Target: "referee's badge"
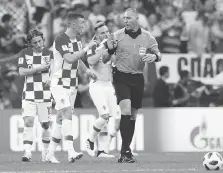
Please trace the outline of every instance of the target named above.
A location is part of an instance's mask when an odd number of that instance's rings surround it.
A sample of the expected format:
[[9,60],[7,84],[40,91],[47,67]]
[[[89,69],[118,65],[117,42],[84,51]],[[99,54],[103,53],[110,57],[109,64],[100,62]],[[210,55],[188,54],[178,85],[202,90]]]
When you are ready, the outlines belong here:
[[140,56],[144,56],[146,53],[146,48],[144,47],[139,47],[139,54]]

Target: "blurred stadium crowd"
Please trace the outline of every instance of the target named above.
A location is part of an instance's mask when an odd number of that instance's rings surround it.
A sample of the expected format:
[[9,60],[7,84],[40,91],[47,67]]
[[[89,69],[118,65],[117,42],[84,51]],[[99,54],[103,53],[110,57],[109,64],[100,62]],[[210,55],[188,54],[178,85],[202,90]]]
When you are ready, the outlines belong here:
[[[28,31],[34,27],[39,29],[44,33],[45,39],[45,45],[50,48],[56,35],[64,31],[66,27],[65,15],[71,11],[75,11],[84,15],[86,20],[86,30],[83,35],[83,43],[88,42],[94,34],[94,26],[97,22],[101,21],[105,22],[111,33],[123,27],[123,23],[122,16],[125,9],[130,7],[138,9],[139,15],[139,23],[141,27],[149,31],[156,38],[162,53],[195,53],[199,56],[205,53],[223,53],[223,0],[0,0],[0,109],[12,108],[20,108],[21,104],[21,93],[23,85],[20,77],[18,77],[16,62],[18,52],[26,46],[25,38]],[[153,106],[152,101],[153,91],[157,78],[155,64],[148,64],[145,69],[145,93],[144,106]],[[75,106],[87,108],[94,107],[88,93],[88,80],[84,74],[79,74],[80,79],[79,92]],[[189,103],[190,106],[207,106],[209,103],[202,104],[197,98]]]

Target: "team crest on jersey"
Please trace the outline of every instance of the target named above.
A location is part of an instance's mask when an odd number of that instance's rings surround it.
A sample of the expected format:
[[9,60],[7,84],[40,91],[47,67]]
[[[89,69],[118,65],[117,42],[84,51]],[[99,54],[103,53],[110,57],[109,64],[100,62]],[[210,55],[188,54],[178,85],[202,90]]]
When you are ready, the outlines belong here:
[[49,63],[50,61],[50,56],[42,56],[42,62],[45,63]]

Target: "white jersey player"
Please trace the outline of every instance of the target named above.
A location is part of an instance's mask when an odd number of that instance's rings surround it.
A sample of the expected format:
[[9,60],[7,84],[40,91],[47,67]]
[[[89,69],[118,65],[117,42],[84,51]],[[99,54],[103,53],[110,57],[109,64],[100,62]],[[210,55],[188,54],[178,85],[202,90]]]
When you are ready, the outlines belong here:
[[53,52],[43,47],[44,41],[43,37],[43,33],[39,32],[40,31],[34,29],[29,32],[27,36],[27,40],[29,47],[22,50],[20,52],[18,61],[19,73],[21,76],[25,76],[24,89],[23,87],[22,114],[24,122],[23,141],[25,153],[23,157],[22,156],[22,161],[31,161],[31,149],[33,141],[33,129],[35,116],[38,115],[38,119],[41,125],[42,129],[42,140],[43,144],[42,155],[42,161],[45,162],[51,135],[49,126],[50,120],[50,112],[52,104],[51,101],[51,95],[50,88],[48,84],[50,79],[49,72],[50,65],[53,58]]
[[77,92],[78,82],[77,74],[77,70],[81,69],[89,75],[94,77],[93,73],[91,73],[91,70],[86,67],[80,58],[84,57],[86,53],[92,46],[96,44],[94,41],[90,42],[86,47],[82,49],[82,44],[80,38],[80,36],[84,28],[85,23],[83,15],[74,13],[70,13],[67,17],[67,23],[68,27],[65,33],[58,35],[54,42],[53,46],[54,62],[54,68],[51,83],[51,88],[52,94],[56,103],[55,108],[57,111],[57,117],[54,132],[52,136],[52,140],[50,141],[49,152],[47,156],[47,161],[54,163],[59,163],[59,161],[55,158],[54,153],[62,137],[63,137],[64,143],[67,148],[68,152],[68,161],[71,163],[75,162],[75,160],[80,159],[83,155],[83,153],[76,152],[73,146],[72,123],[72,115]]
[[[88,154],[92,156],[103,157],[115,157],[112,155],[108,155],[110,141],[116,134],[116,133],[119,128],[119,123],[120,115],[117,103],[117,100],[112,82],[112,74],[111,57],[108,53],[106,47],[106,39],[109,33],[107,26],[103,25],[105,24],[101,22],[95,26],[96,35],[95,36],[97,40],[98,44],[97,46],[93,46],[87,53],[87,58],[90,68],[96,75],[98,80],[96,82],[91,79],[89,86],[89,92],[94,103],[99,113],[99,118],[95,122],[92,130],[87,141],[87,150]],[[97,141],[96,138],[98,134],[106,123],[108,120],[108,130],[109,136],[107,148],[103,150],[99,150],[95,149],[94,143]]]

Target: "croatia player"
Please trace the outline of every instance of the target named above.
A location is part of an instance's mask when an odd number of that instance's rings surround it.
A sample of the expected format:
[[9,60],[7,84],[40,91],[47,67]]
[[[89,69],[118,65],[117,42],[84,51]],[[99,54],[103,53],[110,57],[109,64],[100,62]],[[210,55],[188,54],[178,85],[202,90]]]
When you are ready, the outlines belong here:
[[59,161],[55,158],[54,153],[58,144],[63,136],[64,143],[68,151],[68,161],[71,163],[75,162],[75,160],[80,159],[83,155],[83,153],[79,153],[75,151],[73,146],[72,123],[72,116],[74,104],[76,98],[78,82],[77,74],[77,70],[80,69],[87,73],[91,77],[95,77],[91,70],[87,68],[84,64],[81,59],[92,46],[96,44],[95,41],[91,41],[86,47],[82,49],[82,44],[80,39],[80,35],[84,28],[85,23],[84,18],[81,14],[71,13],[67,16],[67,28],[66,32],[61,34],[55,39],[53,47],[54,61],[54,68],[51,83],[51,91],[53,96],[56,103],[55,108],[57,111],[57,117],[54,132],[50,144],[49,148],[49,152],[47,156],[47,161],[54,163],[59,163]]
[[50,89],[48,84],[49,82],[49,74],[50,62],[53,57],[53,52],[43,47],[44,43],[43,34],[36,29],[29,31],[27,36],[27,40],[29,47],[25,49],[21,50],[18,61],[19,73],[21,76],[25,76],[25,80],[24,84],[22,106],[22,114],[24,122],[23,141],[25,153],[23,157],[22,156],[22,161],[30,161],[32,156],[31,151],[33,140],[33,128],[35,116],[38,114],[38,119],[41,125],[42,129],[42,140],[43,144],[42,157],[42,161],[45,162],[46,160],[46,156],[51,135],[50,131],[49,122],[51,106],[52,105],[51,100],[51,94]]
[[109,34],[108,28],[101,21],[95,25],[96,37],[99,46],[95,46],[90,49],[87,54],[88,58],[88,62],[92,71],[96,74],[98,80],[96,82],[92,80],[89,85],[89,91],[92,99],[99,113],[99,117],[94,123],[92,131],[90,132],[89,139],[87,139],[87,151],[90,156],[105,157],[115,157],[106,153],[110,150],[108,149],[109,145],[107,145],[106,151],[96,151],[94,143],[97,142],[96,138],[98,134],[106,123],[108,120],[108,131],[109,135],[108,143],[110,144],[111,140],[116,134],[116,133],[119,128],[119,121],[121,114],[118,118],[118,109],[117,100],[114,88],[112,84],[112,74],[111,57],[108,53],[106,47],[107,37]]

